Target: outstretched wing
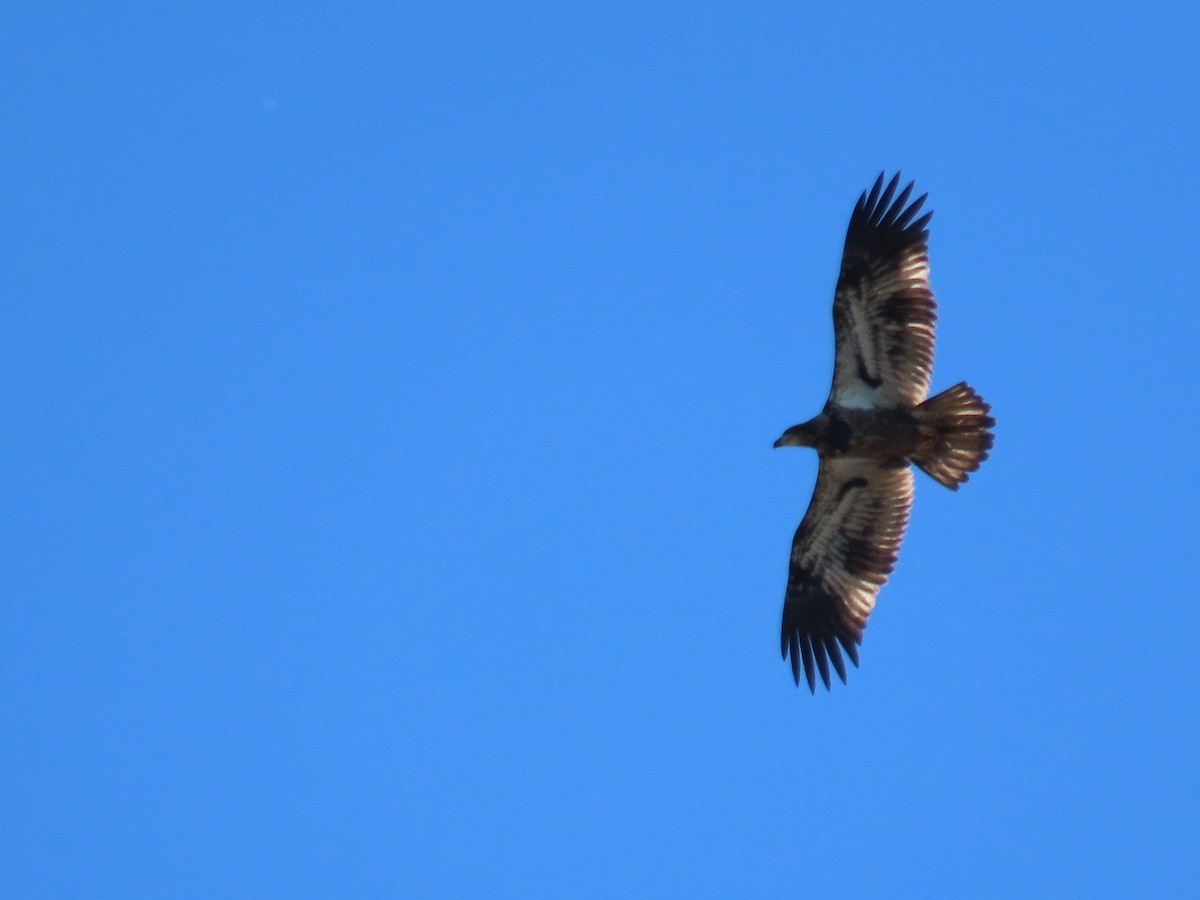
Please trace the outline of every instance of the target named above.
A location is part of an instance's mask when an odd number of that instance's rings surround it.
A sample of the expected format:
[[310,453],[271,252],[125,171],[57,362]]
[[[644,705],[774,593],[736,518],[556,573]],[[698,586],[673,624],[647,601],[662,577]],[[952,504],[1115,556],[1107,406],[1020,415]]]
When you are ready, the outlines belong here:
[[869,192],[863,192],[850,218],[833,308],[835,331],[835,361],[830,403],[858,408],[913,406],[925,399],[930,381],[935,335],[936,305],[928,282],[927,225],[933,212],[916,217],[925,200],[925,194],[906,206],[914,184],[910,182],[897,196],[898,172],[884,188],[882,173]]
[[816,672],[828,689],[830,685],[829,662],[844,683],[846,674],[842,651],[858,666],[857,648],[879,589],[893,568],[907,521],[913,490],[913,477],[907,461],[825,457],[820,463],[813,497],[794,538],[782,620],[781,649],[785,660],[790,654],[793,677],[799,686],[801,662],[811,691],[815,691]]

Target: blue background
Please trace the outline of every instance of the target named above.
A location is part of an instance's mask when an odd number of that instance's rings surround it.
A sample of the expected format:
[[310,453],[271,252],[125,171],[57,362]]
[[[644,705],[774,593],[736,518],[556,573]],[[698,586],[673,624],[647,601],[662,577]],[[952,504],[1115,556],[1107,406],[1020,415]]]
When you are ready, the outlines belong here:
[[[1200,624],[1195,585],[1200,103],[1196,4],[874,3],[461,3],[319,4],[7,3],[0,25],[0,239],[3,245],[0,602],[0,889],[10,897],[1184,895],[1200,879]],[[771,451],[772,440],[824,403],[832,364],[831,295],[846,222],[857,195],[883,169],[900,169],[932,196],[931,274],[941,311],[934,391],[966,378],[992,403],[998,422],[994,456],[957,495],[922,476],[898,569],[882,593],[848,686],[797,692],[777,647],[789,545],[816,475],[811,451]]]

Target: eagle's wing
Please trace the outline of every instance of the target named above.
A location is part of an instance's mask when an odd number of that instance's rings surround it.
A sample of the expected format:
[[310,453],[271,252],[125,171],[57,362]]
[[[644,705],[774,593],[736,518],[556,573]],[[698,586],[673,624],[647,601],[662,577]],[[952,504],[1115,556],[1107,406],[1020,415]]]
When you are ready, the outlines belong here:
[[869,192],[863,192],[850,218],[833,308],[835,331],[835,363],[830,403],[861,408],[876,407],[913,406],[925,399],[930,380],[934,347],[935,305],[928,281],[927,228],[932,212],[917,217],[926,195],[905,206],[914,186],[911,182],[897,196],[898,172],[884,188],[882,173]]
[[846,676],[841,650],[858,666],[857,646],[879,589],[892,570],[907,520],[913,492],[913,477],[909,465],[902,459],[824,458],[820,463],[813,497],[794,538],[782,620],[781,651],[786,660],[790,653],[793,675],[799,686],[801,662],[811,691],[815,691],[816,670],[827,688],[830,684],[829,661],[844,683]]

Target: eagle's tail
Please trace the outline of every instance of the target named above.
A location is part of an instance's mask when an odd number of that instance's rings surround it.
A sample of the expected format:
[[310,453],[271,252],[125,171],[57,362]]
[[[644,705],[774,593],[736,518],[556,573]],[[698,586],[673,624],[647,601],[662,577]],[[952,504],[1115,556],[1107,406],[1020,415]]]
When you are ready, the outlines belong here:
[[989,414],[990,407],[970,386],[962,382],[928,399],[914,409],[919,424],[930,439],[928,446],[912,456],[911,461],[940,483],[955,491],[986,458],[994,440],[990,429],[996,422]]

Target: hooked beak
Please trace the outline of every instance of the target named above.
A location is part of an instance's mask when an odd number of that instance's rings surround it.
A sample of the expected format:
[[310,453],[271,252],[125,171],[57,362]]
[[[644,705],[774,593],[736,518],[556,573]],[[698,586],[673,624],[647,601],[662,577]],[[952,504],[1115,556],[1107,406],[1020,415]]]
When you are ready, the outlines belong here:
[[778,448],[786,446],[807,446],[808,442],[805,439],[805,430],[804,425],[797,425],[786,430],[774,443],[773,447]]

